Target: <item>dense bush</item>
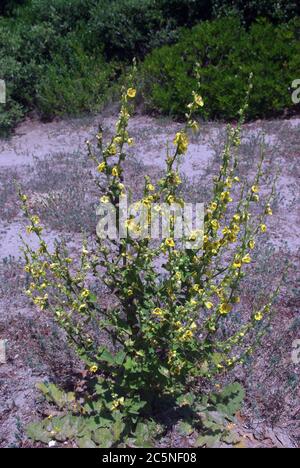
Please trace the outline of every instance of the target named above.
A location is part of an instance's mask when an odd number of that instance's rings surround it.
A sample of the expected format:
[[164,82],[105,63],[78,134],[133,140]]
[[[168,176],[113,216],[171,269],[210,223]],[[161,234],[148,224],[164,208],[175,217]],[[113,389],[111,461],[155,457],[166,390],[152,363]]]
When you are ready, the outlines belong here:
[[[266,38],[263,33],[264,26],[251,28],[247,37],[244,29],[230,19],[225,22],[197,26],[192,32],[181,33],[182,28],[191,27],[203,20],[216,16],[232,14],[233,4],[242,24],[250,25],[258,16],[266,16],[274,22],[284,22],[300,11],[296,2],[271,2],[262,1],[232,2],[227,0],[8,0],[1,3],[0,15],[5,13],[6,17],[0,17],[0,78],[6,80],[9,100],[6,106],[1,105],[2,131],[10,129],[28,110],[37,109],[45,118],[66,112],[76,114],[102,102],[114,76],[119,75],[134,57],[142,59],[156,47],[175,44],[181,36],[179,45],[157,51],[148,59],[144,70],[149,70],[150,75],[145,88],[150,94],[151,107],[158,107],[165,112],[177,113],[187,101],[186,89],[193,84],[191,65],[197,55],[204,65],[203,82],[206,98],[220,89],[225,95],[218,94],[218,100],[210,101],[212,105],[208,115],[227,118],[235,115],[236,108],[232,109],[232,102],[239,102],[244,89],[244,79],[251,67],[256,74],[256,99],[260,100],[262,91],[266,90],[259,109],[254,111],[252,115],[268,115],[272,105],[276,112],[289,105],[286,91],[291,74],[297,69],[295,80],[298,75],[298,58],[291,55],[298,53],[291,26],[288,30],[283,26],[275,30],[271,25],[266,25]],[[280,62],[284,64],[284,73],[279,77]],[[91,70],[95,60],[94,72],[87,76],[87,69]],[[227,88],[230,92],[228,109],[226,94]],[[116,68],[116,62],[120,62],[117,74],[112,73]],[[162,71],[166,71],[166,78],[160,78]],[[100,88],[99,100],[94,98]],[[107,61],[115,64],[105,65],[104,56]],[[159,72],[161,59],[164,66]],[[234,26],[235,31],[225,30]],[[274,45],[272,39],[273,33],[275,38]],[[276,96],[271,95],[276,89]],[[161,80],[163,87],[159,89]],[[201,41],[205,46],[198,45]],[[265,72],[268,67],[268,77]]]
[[54,57],[54,63],[47,66],[42,77],[36,86],[36,100],[38,108],[41,113],[42,117],[47,119],[59,115],[79,115],[85,112],[95,111],[99,109],[109,91],[112,77],[114,76],[113,66],[106,63],[101,56],[99,57],[89,56],[78,46],[71,56],[72,60],[72,64],[67,64],[64,58],[60,55]]
[[0,15],[5,14],[10,15],[13,10],[16,7],[25,3],[27,1],[25,0],[1,0],[0,7]]
[[206,0],[186,0],[182,1],[176,0],[112,0],[102,0],[92,9],[90,25],[91,31],[91,37],[96,41],[101,41],[104,45],[109,58],[117,56],[122,59],[126,58],[141,57],[148,51],[155,47],[174,40],[177,31],[179,27],[193,25],[198,21],[209,17],[211,9],[211,2]]
[[0,61],[1,79],[6,80],[9,99],[6,105],[1,105],[1,127],[2,133],[9,131],[29,110],[36,108],[42,116],[48,118],[66,113],[75,115],[81,112],[94,109],[102,103],[113,75],[113,65],[106,64],[103,58],[103,49],[101,44],[91,52],[85,49],[83,45],[83,34],[81,24],[86,19],[88,0],[82,0],[67,2],[60,0],[55,0],[49,7],[49,2],[41,0],[33,0],[17,12],[14,18],[0,18]]
[[204,116],[211,118],[234,119],[240,102],[245,92],[245,83],[250,73],[254,73],[254,91],[250,99],[248,114],[249,118],[271,116],[292,107],[291,92],[292,81],[299,75],[300,62],[299,20],[280,26],[275,26],[263,20],[252,25],[248,32],[235,16],[210,22],[204,22],[190,30],[185,31],[176,45],[163,47],[154,51],[147,57],[143,66],[144,94],[150,108],[175,115],[182,115],[182,111],[189,98],[189,89],[195,85],[196,79],[193,73],[194,63],[199,62],[201,70],[202,93],[207,105]]
[[261,16],[275,22],[283,22],[291,20],[295,16],[300,14],[300,7],[299,2],[292,0],[213,0],[213,15],[219,17],[227,14],[238,13],[245,24],[250,24]]

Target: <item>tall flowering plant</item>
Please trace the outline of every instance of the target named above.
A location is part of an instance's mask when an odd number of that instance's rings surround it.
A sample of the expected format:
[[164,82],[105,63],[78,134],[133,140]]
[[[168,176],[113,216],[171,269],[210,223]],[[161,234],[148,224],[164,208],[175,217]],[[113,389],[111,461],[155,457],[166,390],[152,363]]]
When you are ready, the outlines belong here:
[[[252,208],[258,203],[263,159],[259,163],[257,172],[250,187],[237,176],[242,125],[247,104],[241,109],[239,123],[234,127],[229,127],[219,172],[215,178],[213,196],[205,211],[203,230],[189,233],[186,239],[177,240],[174,236],[174,215],[169,213],[170,235],[158,243],[152,241],[150,235],[138,236],[142,228],[139,222],[130,215],[125,221],[126,236],[122,238],[102,239],[96,236],[83,240],[80,259],[67,252],[66,246],[58,243],[51,251],[43,237],[43,228],[38,217],[30,212],[27,196],[20,193],[24,212],[29,220],[28,232],[38,237],[39,247],[36,251],[25,245],[26,272],[30,275],[31,281],[27,294],[42,311],[50,311],[87,368],[84,394],[65,393],[52,384],[42,384],[40,388],[48,399],[65,410],[67,419],[49,420],[30,429],[30,437],[45,441],[55,437],[59,440],[75,439],[79,446],[108,446],[130,440],[135,431],[147,431],[138,424],[156,418],[162,407],[182,408],[189,404],[195,414],[203,414],[205,404],[199,409],[196,402],[203,397],[200,383],[215,382],[218,375],[243,362],[248,353],[252,352],[257,323],[269,316],[276,290],[259,309],[244,314],[240,302],[240,284],[250,265],[257,235],[267,231],[265,216],[272,215],[271,204],[273,190],[265,201],[263,211],[257,217],[251,217]],[[97,136],[97,146],[87,142],[88,155],[96,164],[101,204],[113,206],[120,221],[120,203],[127,193],[126,175],[124,169],[128,147],[134,143],[128,128],[136,92],[133,75],[132,84],[122,93],[121,108],[114,136],[106,143],[100,130]],[[188,150],[190,132],[199,130],[192,113],[204,105],[198,90],[192,94],[192,100],[187,110],[185,127],[175,135],[172,150],[168,149],[165,173],[156,184],[146,175],[142,198],[138,203],[143,207],[185,205],[179,190],[181,183],[178,163],[185,157]],[[185,246],[184,241],[192,241],[203,235],[203,242],[196,250]],[[98,290],[99,281],[110,295],[110,305],[104,305],[103,290]],[[239,390],[232,387],[225,397],[238,398]]]

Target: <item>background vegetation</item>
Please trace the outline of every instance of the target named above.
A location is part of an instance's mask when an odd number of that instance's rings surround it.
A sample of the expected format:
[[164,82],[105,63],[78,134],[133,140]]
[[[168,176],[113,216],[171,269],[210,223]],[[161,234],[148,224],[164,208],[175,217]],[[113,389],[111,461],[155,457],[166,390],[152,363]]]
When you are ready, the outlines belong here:
[[[299,4],[294,1],[278,1],[178,0],[6,0],[0,3],[0,76],[7,81],[8,95],[7,105],[0,107],[0,130],[2,134],[8,131],[30,111],[36,110],[43,119],[65,114],[76,115],[97,110],[106,102],[119,78],[125,72],[133,57],[137,57],[141,62],[150,54],[142,68],[144,72],[144,95],[149,109],[178,115],[193,81],[191,63],[197,58],[203,66],[203,93],[206,100],[211,104],[211,97],[217,95],[214,108],[209,109],[208,117],[231,118],[237,110],[228,103],[239,102],[244,89],[245,78],[251,69],[255,74],[255,94],[250,105],[250,117],[260,117],[283,111],[292,105],[289,90],[291,79],[296,79],[299,65],[299,21],[294,20],[299,14]],[[256,22],[261,17],[267,18],[269,23]],[[164,66],[160,71],[161,59]]]
[[268,117],[291,107],[291,84],[300,71],[299,19],[276,27],[266,20],[253,23],[247,31],[237,17],[229,17],[209,22],[204,22],[196,26],[191,30],[184,30],[177,44],[156,49],[146,58],[143,68],[144,73],[145,95],[149,108],[177,115],[184,115],[184,107],[190,100],[189,87],[197,85],[193,71],[196,62],[201,65],[202,93],[207,105],[204,115],[209,118],[234,119],[237,115],[240,103],[244,95],[250,73],[254,74],[253,87],[247,116],[252,119],[259,117]]

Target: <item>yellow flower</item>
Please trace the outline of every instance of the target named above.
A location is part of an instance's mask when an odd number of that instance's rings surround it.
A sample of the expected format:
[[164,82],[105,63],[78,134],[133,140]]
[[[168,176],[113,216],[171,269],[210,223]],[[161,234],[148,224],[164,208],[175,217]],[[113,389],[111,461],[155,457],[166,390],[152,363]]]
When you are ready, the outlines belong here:
[[155,187],[151,184],[148,184],[147,187],[148,191],[155,191]]
[[222,304],[221,305],[219,310],[221,315],[227,315],[230,311],[231,313],[232,308],[233,307],[229,304],[224,303]]
[[167,238],[165,242],[165,245],[170,248],[174,248],[175,246],[175,244],[174,239],[170,238]]
[[210,309],[214,307],[212,306],[214,306],[212,302],[208,301],[207,300],[204,304],[207,309]]
[[189,339],[189,338],[193,337],[193,334],[192,330],[187,330],[185,333],[185,337]]
[[118,145],[121,145],[123,141],[123,138],[120,136],[118,136],[114,138],[114,143]]
[[222,233],[224,236],[228,235],[230,236],[232,234],[230,229],[227,227],[225,227],[222,231]]
[[118,177],[119,175],[119,171],[118,167],[114,166],[116,167],[113,167],[112,172],[113,177]]
[[97,169],[99,173],[100,171],[100,173],[103,172],[106,168],[106,164],[107,163],[104,162],[100,163],[100,164]]
[[204,106],[204,102],[202,97],[199,95],[195,93],[194,94],[194,101],[197,106],[202,107]]
[[128,289],[127,292],[127,296],[131,297],[133,294],[133,290],[132,289]]
[[31,217],[31,220],[34,225],[38,225],[40,222],[40,220],[38,216],[35,215]]
[[255,247],[255,241],[254,240],[250,240],[248,244],[249,247],[252,251]]
[[272,210],[270,206],[271,205],[267,205],[265,213],[266,213],[266,215],[272,216],[273,214]]
[[256,194],[259,193],[259,187],[255,185],[251,188],[252,193]]
[[152,314],[159,317],[163,316],[163,310],[159,308],[155,308],[152,312]]
[[102,196],[100,199],[101,202],[105,204],[106,204],[110,202],[110,198],[107,196]]
[[179,175],[177,174],[175,174],[172,181],[174,184],[175,185],[179,185],[183,182],[182,181]]
[[238,302],[239,304],[241,300],[239,296],[234,297],[232,299],[232,303],[238,304]]
[[178,154],[185,154],[188,148],[188,139],[187,135],[183,132],[178,132],[175,137],[174,142],[175,145],[177,146]]
[[135,98],[136,94],[136,89],[133,88],[129,88],[127,91],[127,96],[132,99]]
[[251,259],[250,255],[248,254],[242,258],[242,263],[248,264],[251,263],[252,260]]
[[108,147],[107,151],[110,156],[113,156],[117,154],[117,148],[115,144],[114,143],[112,144]]
[[175,279],[179,281],[183,278],[182,277],[181,272],[176,272],[175,275]]
[[210,206],[210,208],[213,212],[214,211],[216,210],[218,206],[216,202],[212,202]]
[[233,268],[236,269],[242,268],[241,267],[242,265],[241,260],[236,259],[233,264]]
[[233,220],[238,223],[240,220],[240,215],[239,214],[235,214],[233,217]]
[[83,299],[88,297],[90,293],[91,292],[87,289],[84,289],[81,294],[81,298],[83,298]]
[[225,182],[225,186],[229,188],[232,188],[232,180],[233,179],[227,178]]
[[127,142],[129,146],[133,145],[134,143],[134,139],[132,138],[128,138]]
[[195,132],[197,132],[199,130],[199,126],[197,122],[196,121],[192,121],[189,123],[189,127]]
[[168,356],[168,363],[171,363],[172,359],[173,361],[174,359],[177,355],[177,353],[174,349],[174,351],[169,351]]
[[187,341],[193,337],[193,332],[191,330],[187,330],[182,336],[180,339],[182,341]]
[[261,321],[263,318],[263,314],[260,312],[259,312],[255,314],[254,317],[256,321]]
[[124,397],[122,397],[118,399],[113,401],[112,404],[112,410],[115,411],[119,406],[123,406],[125,400]]
[[125,227],[129,230],[134,230],[136,228],[136,224],[134,220],[135,219],[129,219],[125,221]]
[[220,226],[218,221],[217,220],[213,220],[211,221],[211,225],[213,229],[213,230],[217,231],[218,230]]
[[167,201],[169,204],[173,204],[175,200],[175,197],[171,195],[169,195],[167,199]]
[[96,365],[92,365],[89,370],[90,370],[91,373],[96,373],[98,370],[98,366]]
[[263,223],[260,227],[262,233],[265,233],[267,230],[267,226],[264,224]]
[[225,202],[226,203],[232,202],[233,201],[231,197],[230,198],[230,193],[227,191],[223,192],[221,194],[221,200]]
[[240,231],[240,227],[236,224],[235,223],[232,227],[232,230],[235,235],[237,235]]

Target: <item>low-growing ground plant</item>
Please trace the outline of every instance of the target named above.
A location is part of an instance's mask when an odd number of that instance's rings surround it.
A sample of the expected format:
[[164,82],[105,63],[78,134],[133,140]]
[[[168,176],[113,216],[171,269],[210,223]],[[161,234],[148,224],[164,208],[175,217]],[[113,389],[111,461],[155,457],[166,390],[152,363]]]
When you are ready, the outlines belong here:
[[[229,126],[219,172],[215,179],[212,199],[205,209],[204,228],[184,235],[179,241],[175,236],[174,215],[169,212],[170,236],[158,242],[152,240],[149,233],[141,239],[138,235],[144,227],[131,215],[125,220],[126,238],[102,239],[97,236],[84,237],[80,258],[71,253],[63,243],[57,243],[54,249],[49,248],[43,238],[43,228],[39,218],[30,211],[29,198],[20,191],[24,213],[30,220],[27,230],[39,238],[39,248],[34,250],[24,243],[25,269],[31,279],[27,294],[44,313],[51,312],[87,368],[80,391],[65,392],[53,383],[42,383],[39,387],[48,401],[59,409],[59,415],[28,426],[29,438],[47,443],[51,440],[75,442],[78,447],[149,446],[171,426],[178,423],[180,432],[196,435],[195,446],[215,446],[222,442],[233,443],[237,442],[229,424],[242,404],[243,390],[237,382],[223,389],[208,390],[218,382],[218,377],[244,362],[263,333],[263,324],[269,322],[274,299],[279,290],[266,292],[265,301],[248,314],[240,300],[239,286],[251,263],[256,237],[267,230],[265,217],[272,214],[271,204],[274,186],[263,204],[263,210],[257,214],[261,178],[263,173],[263,152],[253,182],[243,181],[236,176],[246,104],[240,111],[239,124],[233,128]],[[127,147],[133,144],[128,128],[136,91],[133,73],[129,88],[124,90],[115,135],[107,142],[99,129],[96,148],[87,141],[88,154],[95,163],[99,174],[98,185],[101,204],[114,206],[119,220],[121,199],[128,194],[124,169]],[[178,165],[188,150],[190,132],[199,128],[192,114],[205,104],[197,89],[186,112],[187,124],[175,137],[173,148],[168,147],[165,172],[156,185],[146,175],[143,196],[138,205],[148,208],[149,217],[152,207],[185,205],[179,190],[181,183]],[[186,244],[202,237],[203,245],[194,249]],[[110,296],[105,305],[103,285]]]

